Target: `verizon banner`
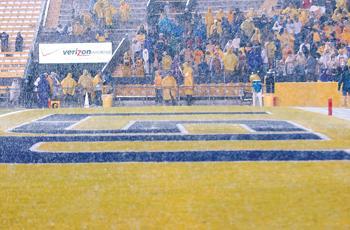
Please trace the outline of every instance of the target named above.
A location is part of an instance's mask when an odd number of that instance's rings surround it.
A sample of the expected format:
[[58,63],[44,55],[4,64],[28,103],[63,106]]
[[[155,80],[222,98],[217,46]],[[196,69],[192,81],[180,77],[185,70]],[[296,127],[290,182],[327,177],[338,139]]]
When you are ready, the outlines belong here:
[[72,63],[107,63],[111,59],[112,55],[112,43],[108,42],[104,43],[65,43],[57,44],[59,43],[51,44],[39,44],[39,64],[49,64]]

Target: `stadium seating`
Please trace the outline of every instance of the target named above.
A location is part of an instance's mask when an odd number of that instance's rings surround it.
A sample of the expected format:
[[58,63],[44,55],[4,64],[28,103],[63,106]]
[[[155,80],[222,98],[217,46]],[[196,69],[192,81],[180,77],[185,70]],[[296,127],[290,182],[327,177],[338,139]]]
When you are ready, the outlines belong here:
[[260,8],[260,7],[264,2],[264,0],[197,0],[197,9],[199,13],[204,14],[207,12],[208,7],[209,7],[215,12],[221,10],[219,9],[224,9],[226,13],[228,8],[238,8],[243,11],[249,10],[250,9],[254,9],[256,10]]
[[[34,38],[39,16],[41,10],[42,0],[26,0],[22,1],[10,0],[4,0],[0,2],[0,31],[6,31],[9,35],[9,52],[0,52],[0,78],[8,78],[23,77],[28,57]],[[20,31],[24,39],[23,52],[14,52],[14,46],[16,35]]]

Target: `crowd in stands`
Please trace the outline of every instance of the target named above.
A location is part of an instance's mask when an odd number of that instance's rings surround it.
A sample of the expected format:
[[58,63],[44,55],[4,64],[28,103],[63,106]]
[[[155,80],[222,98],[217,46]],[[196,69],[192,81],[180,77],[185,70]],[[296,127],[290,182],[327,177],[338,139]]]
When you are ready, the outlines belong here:
[[[3,32],[0,34],[1,48],[1,52],[11,52],[9,45],[9,34],[5,33],[7,32]],[[16,37],[15,42],[14,51],[17,52],[22,52],[23,50],[23,43],[24,41],[22,36],[20,32],[18,32]]]
[[[182,65],[187,62],[192,66],[196,83],[215,82],[247,82],[252,72],[265,75],[268,69],[274,69],[277,81],[338,81],[349,63],[350,24],[345,1],[327,1],[317,5],[312,5],[307,1],[294,1],[281,9],[273,8],[271,12],[258,13],[254,11],[242,12],[237,9],[225,11],[212,12],[210,8],[203,18],[198,12],[193,13],[186,11],[180,20],[174,20],[169,18],[165,11],[162,12],[157,25],[148,25],[147,31],[142,25],[132,43],[131,51],[124,55],[124,66],[136,69],[143,63],[145,74],[151,73],[155,70],[160,70],[164,72],[171,70],[177,82],[183,83]],[[127,76],[133,71],[127,69],[123,74]],[[143,70],[135,71],[143,75]]]
[[[350,61],[350,26],[348,9],[344,0],[330,1],[313,1],[313,5],[307,0],[301,1],[295,0],[280,8],[274,8],[269,12],[259,13],[255,11],[242,12],[238,9],[222,10],[213,13],[210,7],[204,17],[197,12],[192,13],[187,8],[182,16],[175,19],[168,18],[166,7],[161,12],[158,22],[147,26],[141,25],[136,35],[132,41],[131,50],[125,53],[121,62],[122,70],[122,76],[134,76],[154,75],[154,82],[157,103],[164,101],[175,104],[177,84],[184,86],[187,103],[191,105],[194,84],[209,83],[250,82],[252,76],[262,79],[270,73],[270,81],[288,82],[323,81],[338,81],[344,92],[350,93],[350,73],[349,69]],[[113,22],[113,15],[117,12],[114,6],[107,0],[91,1],[92,12],[84,12],[92,15],[80,15],[79,19],[73,22],[73,34],[78,35],[84,34],[95,21],[92,17],[97,17],[97,24],[99,28],[105,28],[97,34],[96,39],[102,41]],[[83,89],[83,96],[87,93],[91,99],[97,94],[91,76],[85,71],[76,84],[69,74],[61,83],[63,89],[68,86],[77,85]],[[39,85],[53,74],[41,76],[36,88],[45,90],[43,106],[48,96],[54,94],[53,87],[47,88],[54,83]],[[123,0],[120,8],[122,21],[127,21],[130,9]],[[83,27],[81,34],[75,32],[78,24]],[[65,96],[74,95],[75,91],[65,90]]]
[[63,25],[59,24],[56,30],[55,37],[63,37],[67,38],[67,36],[75,40],[84,39],[91,42],[93,41],[104,42],[111,39],[109,37],[112,33],[109,29],[115,28],[117,24],[124,23],[128,22],[130,14],[131,9],[127,2],[123,0],[120,1],[119,13],[117,8],[111,3],[107,0],[90,0],[88,9],[80,11],[72,9],[72,19],[67,25]]

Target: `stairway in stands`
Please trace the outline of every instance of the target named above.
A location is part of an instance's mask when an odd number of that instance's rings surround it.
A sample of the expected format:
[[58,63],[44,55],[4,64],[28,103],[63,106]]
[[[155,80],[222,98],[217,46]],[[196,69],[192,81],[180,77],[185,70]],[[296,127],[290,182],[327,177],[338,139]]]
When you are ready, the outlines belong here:
[[264,2],[264,0],[197,0],[197,7],[196,7],[199,13],[204,14],[207,12],[208,7],[211,7],[212,11],[215,12],[220,11],[218,10],[223,9],[225,13],[226,12],[230,9],[238,8],[242,11],[246,11],[250,9],[258,10],[260,7]]
[[[1,85],[5,84],[2,82],[7,82],[6,80],[12,80],[9,78],[22,78],[24,75],[26,65],[33,42],[35,38],[35,33],[37,28],[38,20],[39,19],[43,0],[0,0],[0,32],[6,31],[9,35],[9,52],[0,52],[0,80],[2,80]],[[24,39],[23,52],[15,52],[15,40],[18,32],[21,32]]]
[[[123,35],[127,33],[131,35],[135,34],[140,24],[146,24],[147,12],[147,0],[126,0],[131,9],[130,15],[130,19],[127,23],[123,24],[124,23],[118,23],[119,19],[119,14],[120,0],[109,0],[118,10],[117,16],[115,16],[118,24],[114,30],[114,32]],[[59,19],[59,24],[63,25],[63,26],[67,24],[71,21],[73,16],[72,9],[75,8],[77,12],[81,12],[88,9],[88,4],[89,0],[74,0],[76,1],[68,0],[62,0],[61,9]]]

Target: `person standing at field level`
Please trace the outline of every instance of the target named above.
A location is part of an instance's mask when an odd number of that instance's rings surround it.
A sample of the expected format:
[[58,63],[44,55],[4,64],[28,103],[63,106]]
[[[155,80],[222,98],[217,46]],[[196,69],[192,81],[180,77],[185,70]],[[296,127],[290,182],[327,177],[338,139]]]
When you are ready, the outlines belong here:
[[262,107],[262,83],[260,78],[257,73],[252,73],[252,75],[250,77],[250,82],[252,83],[253,105],[253,106],[257,106],[257,101],[258,99],[259,106]]
[[23,38],[20,32],[18,32],[17,35],[15,42],[15,51],[18,52],[22,52],[23,50]]
[[185,92],[187,104],[188,106],[192,105],[193,101],[194,82],[193,77],[193,70],[189,62],[185,62],[183,66],[184,82]]
[[159,70],[158,70],[156,71],[155,72],[154,84],[155,90],[155,103],[158,104],[162,103],[162,78]]
[[50,87],[49,83],[47,79],[47,74],[41,74],[40,77],[40,79],[38,83],[38,104],[39,108],[48,108],[48,104],[50,96]]
[[348,106],[348,102],[350,97],[350,71],[348,66],[344,66],[346,67],[343,67],[343,70],[341,74],[341,78],[338,83],[338,90],[340,91],[342,88],[342,92],[344,99],[343,106],[347,107]]
[[83,94],[82,95],[83,103],[85,100],[86,93],[88,95],[89,103],[90,105],[91,103],[91,96],[94,90],[92,78],[90,74],[87,70],[83,70],[83,75],[80,76],[78,82],[78,84],[82,89]]
[[171,105],[176,105],[177,87],[177,83],[175,79],[170,71],[168,71],[167,75],[162,81],[163,99],[168,105],[170,101],[173,104]]
[[1,52],[8,52],[8,48],[9,36],[6,32],[2,32],[0,35],[1,47]]

